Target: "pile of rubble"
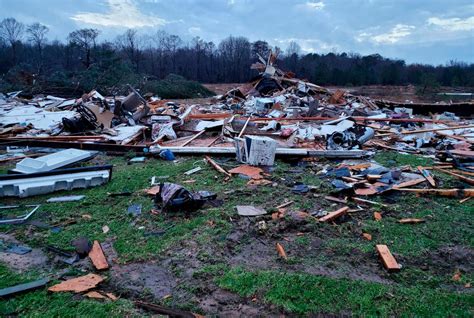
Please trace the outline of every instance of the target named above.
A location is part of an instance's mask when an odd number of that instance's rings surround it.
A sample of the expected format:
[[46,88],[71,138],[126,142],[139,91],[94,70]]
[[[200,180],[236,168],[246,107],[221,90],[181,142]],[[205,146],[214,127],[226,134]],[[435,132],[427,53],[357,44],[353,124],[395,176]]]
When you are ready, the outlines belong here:
[[[320,86],[295,78],[294,74],[281,71],[275,64],[276,56],[272,52],[267,60],[260,57],[260,61],[251,66],[261,73],[250,82],[211,99],[206,104],[186,105],[162,99],[148,94],[143,96],[129,85],[130,95],[105,97],[95,90],[77,99],[65,99],[52,96],[36,96],[31,99],[21,98],[21,91],[0,96],[0,143],[5,146],[17,146],[63,148],[74,148],[122,153],[131,151],[148,156],[159,155],[166,160],[174,160],[174,154],[213,155],[233,155],[242,163],[258,166],[272,166],[275,156],[299,157],[358,158],[369,156],[379,149],[389,149],[403,152],[420,154],[444,161],[448,161],[459,170],[472,173],[472,166],[474,135],[474,121],[469,118],[461,118],[450,112],[425,116],[416,115],[406,104],[397,106],[393,103],[350,94],[341,90],[331,91]],[[36,155],[10,150],[0,160],[5,161]],[[452,104],[435,104],[449,110]],[[362,181],[351,175],[346,176],[355,180]],[[467,105],[474,108],[474,101]]]

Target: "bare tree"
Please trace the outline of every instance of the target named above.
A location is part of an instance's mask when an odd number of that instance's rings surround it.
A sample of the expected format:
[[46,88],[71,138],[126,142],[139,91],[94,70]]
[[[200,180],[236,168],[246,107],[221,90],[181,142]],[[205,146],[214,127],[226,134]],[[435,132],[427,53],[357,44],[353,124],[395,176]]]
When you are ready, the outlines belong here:
[[49,31],[48,27],[39,23],[34,23],[29,25],[26,30],[28,34],[28,40],[37,48],[38,54],[38,72],[41,73],[43,61],[43,47],[47,40],[46,35]]
[[299,44],[297,42],[293,41],[291,41],[288,46],[286,50],[286,55],[289,57],[293,56],[294,54],[298,56],[301,52],[301,48]]
[[139,70],[139,65],[141,57],[141,53],[142,40],[139,36],[137,30],[133,29],[128,29],[124,34],[117,36],[116,43],[119,49],[123,50],[126,54],[128,58],[134,65],[137,73]]
[[76,45],[82,49],[84,54],[85,58],[83,62],[86,68],[89,68],[91,64],[91,53],[92,49],[96,47],[96,40],[99,34],[99,30],[89,28],[91,29],[82,29],[71,32],[68,36],[68,39],[71,44]]
[[13,18],[4,18],[0,24],[0,36],[3,40],[11,45],[13,56],[13,60],[16,64],[17,56],[17,46],[19,41],[20,43],[24,32],[24,24],[20,22]]
[[28,40],[34,44],[37,48],[39,52],[41,56],[43,46],[46,42],[47,40],[46,35],[49,31],[48,27],[39,23],[34,23],[30,25],[29,25],[26,30],[28,34]]

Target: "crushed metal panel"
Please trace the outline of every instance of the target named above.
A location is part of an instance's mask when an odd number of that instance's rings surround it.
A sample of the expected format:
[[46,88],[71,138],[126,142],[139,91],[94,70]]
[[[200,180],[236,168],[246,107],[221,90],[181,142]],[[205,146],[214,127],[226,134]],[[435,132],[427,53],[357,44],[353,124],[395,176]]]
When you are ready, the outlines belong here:
[[62,190],[71,190],[77,188],[86,188],[101,185],[109,181],[111,177],[112,165],[102,166],[79,168],[67,169],[51,171],[46,173],[40,173],[21,175],[0,175],[0,197],[11,196],[26,197],[36,195],[49,193]]
[[26,173],[34,173],[50,171],[56,169],[90,158],[93,154],[91,152],[82,150],[74,149],[68,149],[37,158],[26,158],[22,160],[16,164],[15,172]]
[[[40,206],[41,205],[27,205],[24,207],[33,207],[33,208],[30,212],[25,215],[12,219],[0,219],[0,224],[19,224],[24,222],[25,221],[32,215],[37,211]],[[21,206],[3,206],[1,207],[0,208],[1,210],[18,208]]]

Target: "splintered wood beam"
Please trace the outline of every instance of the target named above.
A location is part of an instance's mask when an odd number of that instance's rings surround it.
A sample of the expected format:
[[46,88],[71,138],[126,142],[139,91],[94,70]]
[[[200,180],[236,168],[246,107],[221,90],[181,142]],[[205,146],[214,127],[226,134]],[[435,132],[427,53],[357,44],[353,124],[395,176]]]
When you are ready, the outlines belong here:
[[248,124],[251,119],[251,117],[249,117],[246,121],[243,127],[238,136],[238,138],[242,138],[241,137],[243,134],[248,125]]
[[455,197],[473,197],[474,195],[474,189],[414,189],[410,188],[406,189],[405,188],[403,189],[396,189],[397,191],[408,192],[416,193],[421,194],[434,194],[442,196]]
[[426,182],[426,179],[424,178],[417,178],[419,179],[415,179],[404,182],[397,184],[396,184],[391,188],[395,189],[399,189],[402,188],[416,185],[423,182]]
[[232,177],[231,174],[224,169],[220,166],[213,160],[208,156],[205,156],[205,160],[214,167],[217,171],[222,173],[229,177]]
[[382,261],[385,268],[390,271],[398,271],[400,270],[400,266],[397,262],[392,254],[388,248],[387,245],[376,245],[376,249]]
[[434,179],[430,174],[429,171],[424,169],[420,166],[417,167],[417,168],[423,176],[431,185],[431,186],[436,187],[436,183]]
[[191,138],[184,142],[180,147],[184,147],[188,144],[192,142],[192,141],[196,139],[200,136],[206,132],[206,130],[202,130]]
[[344,207],[336,211],[330,213],[324,216],[319,219],[320,222],[326,222],[334,220],[345,214],[349,209],[349,207]]
[[442,172],[448,174],[457,178],[462,181],[467,183],[471,185],[474,185],[474,179],[449,171],[442,169],[438,169],[440,168],[433,167],[434,170]]

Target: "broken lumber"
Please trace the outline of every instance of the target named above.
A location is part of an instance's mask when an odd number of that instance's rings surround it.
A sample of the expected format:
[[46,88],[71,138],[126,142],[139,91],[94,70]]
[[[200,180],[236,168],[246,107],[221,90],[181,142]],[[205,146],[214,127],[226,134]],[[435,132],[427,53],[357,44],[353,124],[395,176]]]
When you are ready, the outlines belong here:
[[440,168],[433,167],[434,170],[442,172],[448,174],[457,178],[458,179],[471,185],[474,185],[474,179],[472,179],[468,177],[454,173],[453,172],[442,169],[438,169]]
[[399,133],[403,135],[411,134],[415,134],[429,132],[434,132],[448,130],[465,129],[470,128],[474,128],[474,125],[464,125],[462,126],[457,126],[442,128],[424,129],[420,130],[408,131],[403,131]]
[[346,199],[342,199],[331,196],[325,196],[324,198],[329,201],[338,202],[338,203],[347,204],[347,200]]
[[473,197],[466,197],[468,198],[461,199],[459,202],[459,203],[463,203],[471,199]]
[[326,222],[334,220],[345,214],[349,209],[350,208],[346,206],[336,211],[330,213],[324,216],[319,219],[320,222]]
[[430,175],[429,171],[424,169],[420,166],[417,167],[418,170],[423,176],[431,185],[431,186],[436,187],[436,185],[435,181],[431,175]]
[[276,207],[275,208],[275,209],[279,209],[284,208],[294,203],[294,201],[289,201],[287,202],[286,202]]
[[400,266],[397,262],[392,254],[388,248],[387,245],[376,245],[376,249],[382,261],[385,268],[390,271],[398,271],[400,270]]
[[1,289],[0,290],[0,298],[13,296],[20,293],[33,290],[40,288],[44,286],[49,282],[49,278],[44,278],[38,280],[27,283],[17,285]]
[[395,189],[398,189],[406,187],[413,186],[426,181],[426,179],[424,178],[418,178],[420,179],[415,179],[404,182],[397,184],[396,184],[391,188]]
[[71,279],[65,281],[48,288],[48,291],[55,292],[72,292],[79,293],[87,291],[94,288],[101,282],[104,280],[100,275],[92,274],[87,274],[87,275]]
[[280,257],[285,258],[283,259],[287,260],[287,255],[283,247],[280,243],[276,243],[276,249]]
[[352,200],[353,200],[360,203],[367,203],[375,205],[379,205],[383,207],[387,207],[387,205],[377,202],[364,199],[355,197],[353,197]]
[[248,118],[245,123],[242,129],[238,135],[238,139],[239,137],[240,139],[243,134],[248,125],[249,121],[250,121],[251,117],[248,117]]
[[200,136],[206,132],[206,130],[203,130],[201,131],[183,143],[180,147],[184,147],[191,142],[196,139]]
[[398,191],[406,192],[410,192],[420,194],[434,194],[442,196],[455,197],[473,197],[474,195],[474,189],[419,189],[407,188],[409,189],[403,188],[405,189],[395,189]]
[[424,219],[414,218],[403,218],[405,219],[400,219],[398,222],[402,224],[414,224],[426,222],[425,221]]
[[88,255],[96,269],[98,270],[102,270],[110,268],[107,262],[107,261],[100,244],[96,239],[93,244],[92,248]]
[[231,177],[231,174],[224,169],[220,166],[212,159],[208,156],[205,156],[205,160],[219,172],[224,174],[229,177]]

